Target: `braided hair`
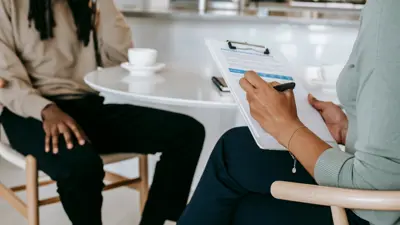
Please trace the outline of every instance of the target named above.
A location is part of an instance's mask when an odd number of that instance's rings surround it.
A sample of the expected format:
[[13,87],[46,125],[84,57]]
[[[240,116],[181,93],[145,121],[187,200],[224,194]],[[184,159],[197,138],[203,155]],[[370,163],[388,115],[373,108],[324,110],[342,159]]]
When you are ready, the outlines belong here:
[[[30,24],[33,22],[36,30],[39,32],[41,40],[46,40],[50,39],[54,37],[53,28],[57,25],[54,19],[52,3],[53,0],[30,0],[30,4],[28,18]],[[92,30],[92,9],[90,8],[87,0],[66,0],[71,10],[77,30],[77,37],[86,47],[89,43],[91,30]]]

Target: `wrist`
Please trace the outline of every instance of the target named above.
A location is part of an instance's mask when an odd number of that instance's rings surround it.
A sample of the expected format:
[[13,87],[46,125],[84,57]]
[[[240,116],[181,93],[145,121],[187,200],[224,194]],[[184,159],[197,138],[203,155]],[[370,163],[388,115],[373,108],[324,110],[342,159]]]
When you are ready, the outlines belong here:
[[57,105],[53,103],[47,105],[42,109],[41,114],[41,116],[43,120],[47,118],[53,111],[54,113],[54,110],[58,109]]
[[284,126],[282,126],[282,128],[280,132],[275,136],[275,139],[282,145],[287,148],[289,147],[288,145],[293,134],[300,128],[306,127],[305,126],[300,120],[296,120],[296,121],[291,122]]

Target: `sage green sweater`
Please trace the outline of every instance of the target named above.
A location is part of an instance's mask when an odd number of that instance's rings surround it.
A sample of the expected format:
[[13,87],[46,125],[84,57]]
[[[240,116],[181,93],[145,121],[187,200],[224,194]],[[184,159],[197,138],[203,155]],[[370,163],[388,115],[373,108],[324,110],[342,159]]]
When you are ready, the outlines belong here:
[[[315,168],[315,178],[320,185],[359,189],[386,190],[400,190],[400,0],[368,0],[362,14],[360,31],[349,59],[337,82],[337,90],[339,99],[345,110],[349,120],[349,126],[346,144],[346,153],[334,148],[325,151],[320,157]],[[384,212],[355,210],[356,214],[375,225],[385,225],[400,224],[400,212]]]

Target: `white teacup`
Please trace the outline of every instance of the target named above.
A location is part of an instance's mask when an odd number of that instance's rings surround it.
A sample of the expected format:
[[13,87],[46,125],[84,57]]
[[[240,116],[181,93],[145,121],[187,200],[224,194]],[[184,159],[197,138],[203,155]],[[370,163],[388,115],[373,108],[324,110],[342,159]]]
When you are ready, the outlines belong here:
[[149,67],[154,65],[157,61],[157,57],[158,53],[157,50],[153,49],[145,48],[132,48],[128,50],[128,54],[129,62],[132,65],[139,67]]

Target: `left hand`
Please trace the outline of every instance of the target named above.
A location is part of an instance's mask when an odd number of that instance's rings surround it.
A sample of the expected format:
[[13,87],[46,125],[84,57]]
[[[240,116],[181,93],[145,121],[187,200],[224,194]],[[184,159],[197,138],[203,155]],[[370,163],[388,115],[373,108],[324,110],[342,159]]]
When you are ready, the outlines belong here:
[[320,113],[326,124],[332,136],[338,144],[346,145],[346,140],[348,129],[348,119],[346,115],[341,108],[337,105],[330,102],[326,102],[318,100],[311,95],[309,95],[308,98],[310,104]]
[[250,71],[245,73],[244,77],[240,80],[240,84],[246,94],[250,107],[250,111],[252,116],[261,126],[265,131],[271,135],[281,144],[286,147],[288,147],[288,143],[291,136],[298,128],[304,126],[299,119],[297,113],[295,100],[293,92],[292,90],[281,93],[272,88],[280,83],[275,82],[273,83],[267,83],[254,72]]

